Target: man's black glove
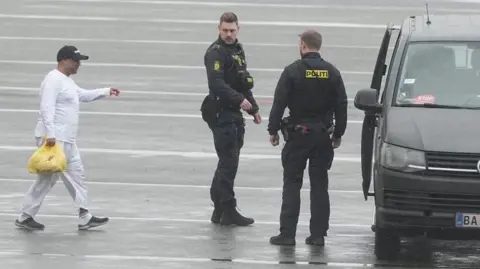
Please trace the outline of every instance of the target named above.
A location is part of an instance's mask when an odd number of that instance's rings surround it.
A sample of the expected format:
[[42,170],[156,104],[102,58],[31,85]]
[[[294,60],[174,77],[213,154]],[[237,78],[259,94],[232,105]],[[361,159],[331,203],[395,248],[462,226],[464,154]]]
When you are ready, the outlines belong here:
[[331,141],[332,139],[332,145],[334,149],[337,148],[339,148],[341,144],[341,137],[335,138],[337,137],[332,136]]

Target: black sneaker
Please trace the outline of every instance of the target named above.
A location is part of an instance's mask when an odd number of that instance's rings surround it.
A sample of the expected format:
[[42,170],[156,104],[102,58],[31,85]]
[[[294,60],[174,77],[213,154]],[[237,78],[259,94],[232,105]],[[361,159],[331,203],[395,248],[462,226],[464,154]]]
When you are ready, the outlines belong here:
[[296,244],[295,238],[294,237],[290,237],[283,234],[279,234],[279,235],[271,237],[269,242],[273,245],[279,245],[292,246]]
[[17,219],[15,222],[15,225],[22,228],[30,230],[44,230],[45,228],[45,226],[44,225],[37,222],[31,217],[28,218],[21,222]]
[[104,225],[108,223],[109,219],[108,217],[102,218],[100,218],[93,216],[92,217],[88,223],[84,225],[78,225],[78,229],[81,230],[87,230],[91,228],[98,227]]
[[325,243],[324,238],[323,236],[315,238],[314,238],[311,236],[310,236],[306,238],[305,242],[307,245],[320,246],[324,246]]

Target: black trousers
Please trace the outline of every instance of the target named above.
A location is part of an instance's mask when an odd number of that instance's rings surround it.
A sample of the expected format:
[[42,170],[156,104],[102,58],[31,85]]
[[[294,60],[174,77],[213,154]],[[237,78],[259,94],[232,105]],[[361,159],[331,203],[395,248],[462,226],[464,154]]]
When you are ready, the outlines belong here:
[[219,161],[211,185],[210,192],[211,200],[214,202],[215,206],[227,206],[236,207],[236,201],[234,189],[234,183],[238,168],[240,152],[244,144],[245,126],[245,122],[241,112],[221,111],[218,119],[216,123],[209,126],[213,135],[215,148]]
[[328,171],[331,166],[334,154],[331,140],[328,134],[322,130],[316,130],[307,134],[296,132],[291,134],[289,139],[283,149],[281,158],[284,171],[283,176],[284,183],[283,184],[282,203],[280,217],[280,232],[285,235],[295,237],[298,221],[301,201],[300,196],[300,191],[302,187],[304,172],[307,160],[309,160],[309,165],[308,169],[310,180],[310,210],[311,214],[310,223],[310,234],[314,237],[326,236],[326,233],[329,227],[330,209],[330,201],[328,191]]

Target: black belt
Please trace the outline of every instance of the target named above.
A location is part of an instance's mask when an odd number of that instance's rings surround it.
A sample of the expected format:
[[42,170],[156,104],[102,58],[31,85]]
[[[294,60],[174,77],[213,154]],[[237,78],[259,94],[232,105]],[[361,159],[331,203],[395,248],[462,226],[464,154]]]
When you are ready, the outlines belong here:
[[292,129],[296,132],[302,133],[303,134],[307,134],[316,131],[326,132],[331,133],[332,130],[331,130],[333,126],[329,126],[327,127],[323,122],[319,121],[315,122],[309,122],[294,124]]

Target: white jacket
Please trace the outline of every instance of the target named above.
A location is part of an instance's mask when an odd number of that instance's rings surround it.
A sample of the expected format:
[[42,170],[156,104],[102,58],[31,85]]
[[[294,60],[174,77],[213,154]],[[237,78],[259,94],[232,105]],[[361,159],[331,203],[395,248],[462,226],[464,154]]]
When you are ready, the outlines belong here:
[[68,76],[55,69],[47,74],[41,84],[40,97],[40,108],[39,115],[35,131],[35,137],[41,137],[56,138],[57,140],[69,143],[75,143],[78,131],[79,115],[79,102],[90,102],[108,96],[110,92],[110,88],[103,88],[92,90],[86,90],[81,88]]

